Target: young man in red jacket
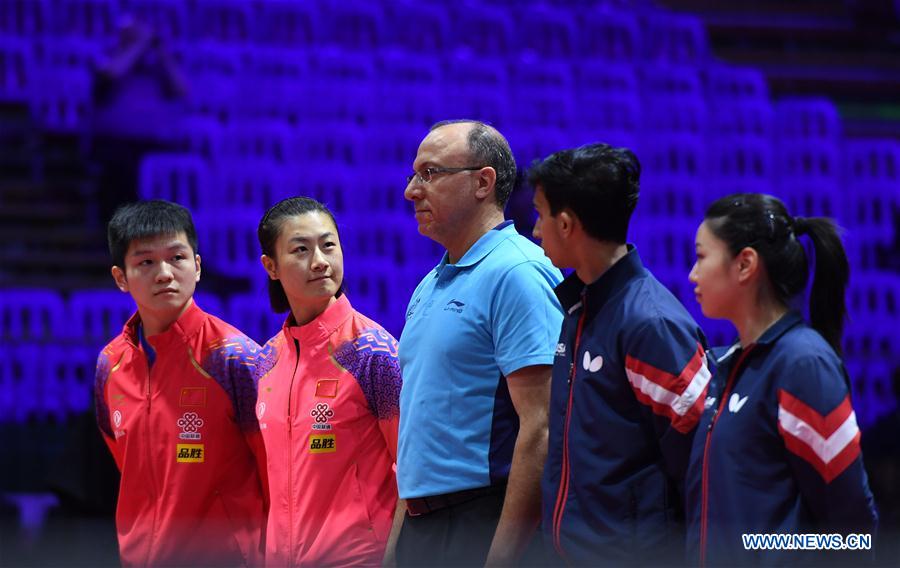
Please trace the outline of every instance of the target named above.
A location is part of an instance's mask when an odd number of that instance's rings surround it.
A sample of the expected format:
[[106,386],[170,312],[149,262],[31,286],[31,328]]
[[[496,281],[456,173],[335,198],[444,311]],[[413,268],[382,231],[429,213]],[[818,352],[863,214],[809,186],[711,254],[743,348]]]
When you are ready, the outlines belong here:
[[252,566],[261,564],[267,503],[265,457],[255,411],[256,386],[253,377],[259,346],[235,328],[201,310],[191,298],[201,274],[196,232],[189,211],[177,204],[156,200],[126,205],[117,210],[108,226],[109,246],[113,260],[112,275],[119,289],[132,295],[138,308],[121,333],[104,348],[98,357],[95,392],[99,427],[122,474],[116,518],[121,559],[124,566],[192,565],[197,566]]

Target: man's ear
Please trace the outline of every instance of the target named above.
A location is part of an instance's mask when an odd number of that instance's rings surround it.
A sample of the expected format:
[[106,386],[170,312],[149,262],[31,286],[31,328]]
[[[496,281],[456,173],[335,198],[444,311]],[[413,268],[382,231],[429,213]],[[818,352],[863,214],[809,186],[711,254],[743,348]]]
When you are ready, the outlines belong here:
[[117,286],[121,291],[126,293],[129,292],[127,280],[124,271],[119,267],[114,265],[111,269],[111,274]]
[[271,280],[277,280],[279,279],[277,270],[277,266],[275,262],[272,258],[264,254],[260,256],[260,260],[266,272]]
[[558,227],[560,235],[564,238],[570,237],[574,232],[576,228],[576,223],[578,223],[578,219],[570,209],[567,208],[562,210],[557,217]]
[[478,173],[477,180],[476,197],[483,199],[492,196],[490,195],[496,191],[496,179],[497,175],[496,170],[492,167],[483,167]]
[[200,281],[201,271],[201,258],[199,254],[195,254],[195,263],[196,273],[195,282],[199,282]]

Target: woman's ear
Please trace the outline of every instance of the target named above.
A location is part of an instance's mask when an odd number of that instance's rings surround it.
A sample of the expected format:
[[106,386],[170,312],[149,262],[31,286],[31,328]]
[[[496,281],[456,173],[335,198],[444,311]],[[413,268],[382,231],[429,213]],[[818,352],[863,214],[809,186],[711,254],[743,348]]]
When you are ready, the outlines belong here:
[[742,283],[747,282],[758,275],[761,267],[759,254],[757,250],[751,247],[746,247],[739,252],[734,261],[737,265],[738,277],[738,281]]
[[271,280],[278,280],[277,266],[274,260],[266,255],[264,254],[260,256],[260,260],[266,272]]

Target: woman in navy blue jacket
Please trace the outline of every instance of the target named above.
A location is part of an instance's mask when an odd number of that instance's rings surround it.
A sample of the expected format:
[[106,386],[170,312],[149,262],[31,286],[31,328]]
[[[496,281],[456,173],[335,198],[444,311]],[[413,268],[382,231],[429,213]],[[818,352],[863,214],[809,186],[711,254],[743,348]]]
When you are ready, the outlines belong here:
[[[705,316],[732,322],[740,340],[716,358],[717,369],[693,445],[686,486],[689,559],[702,565],[775,564],[822,560],[813,553],[794,550],[761,550],[745,534],[827,535],[872,534],[878,519],[860,453],[860,433],[850,399],[849,380],[839,355],[845,312],[844,296],[849,274],[848,262],[834,223],[830,219],[791,217],[780,200],[763,194],[736,194],[719,199],[710,206],[696,236],[697,260],[689,276]],[[813,245],[815,270],[809,304],[811,327],[790,304],[806,289],[810,266],[800,236],[808,236]],[[792,537],[780,543],[783,549],[842,545],[837,537]],[[846,544],[866,548],[866,537]]]

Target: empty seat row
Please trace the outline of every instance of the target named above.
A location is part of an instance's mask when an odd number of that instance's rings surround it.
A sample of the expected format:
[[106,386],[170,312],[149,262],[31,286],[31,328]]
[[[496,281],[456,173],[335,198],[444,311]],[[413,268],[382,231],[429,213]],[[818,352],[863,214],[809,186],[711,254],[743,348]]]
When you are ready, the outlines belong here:
[[343,2],[324,0],[319,2],[218,0],[186,3],[176,0],[8,0],[0,4],[0,33],[22,36],[59,35],[98,39],[113,38],[123,18],[130,15],[157,30],[159,34],[175,42],[212,41],[225,44],[252,44],[291,47],[334,46],[357,51],[370,51],[379,47],[393,47],[421,53],[439,53],[460,47],[484,55],[506,55],[520,53],[555,59],[592,58],[686,62],[700,62],[710,55],[705,31],[697,18],[652,10],[639,15],[618,5],[582,6],[537,2],[504,6],[467,3],[415,2],[408,0],[393,2]]

